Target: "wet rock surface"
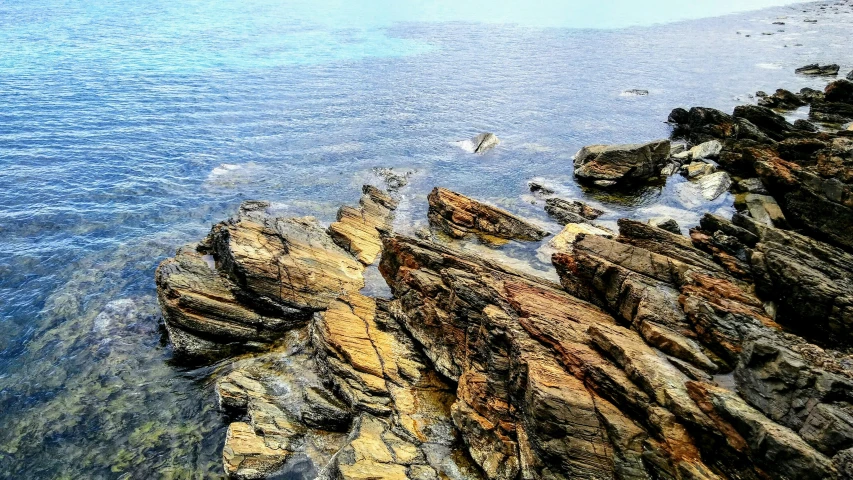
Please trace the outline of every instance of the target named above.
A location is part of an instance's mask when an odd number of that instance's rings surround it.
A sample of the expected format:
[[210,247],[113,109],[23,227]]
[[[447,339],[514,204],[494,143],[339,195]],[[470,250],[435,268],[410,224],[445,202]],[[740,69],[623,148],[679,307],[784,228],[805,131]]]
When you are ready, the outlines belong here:
[[575,176],[582,180],[589,181],[599,186],[611,186],[621,183],[641,181],[659,175],[670,155],[670,143],[667,139],[641,144],[617,145],[594,145],[585,147],[578,152],[574,158]]
[[452,237],[461,238],[469,234],[475,234],[486,235],[502,239],[514,239],[530,241],[540,240],[549,234],[544,230],[504,210],[483,203],[443,188],[437,187],[429,194],[429,212],[428,216],[430,223]]

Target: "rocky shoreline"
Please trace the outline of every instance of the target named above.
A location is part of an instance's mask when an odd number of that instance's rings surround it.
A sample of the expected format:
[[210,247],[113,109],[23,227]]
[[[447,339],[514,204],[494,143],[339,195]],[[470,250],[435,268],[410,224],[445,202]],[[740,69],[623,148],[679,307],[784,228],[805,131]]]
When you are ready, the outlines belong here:
[[[531,184],[531,191],[546,198],[546,211],[565,228],[557,233],[512,213],[437,186],[428,197],[430,230],[411,237],[393,231],[397,198],[374,186],[365,186],[358,207],[341,207],[336,222],[325,228],[312,218],[279,218],[268,213],[268,202],[245,202],[236,216],[214,226],[207,238],[181,249],[157,268],[156,281],[165,324],[176,353],[193,363],[231,359],[216,388],[221,409],[231,420],[223,450],[224,471],[232,478],[424,479],[718,479],[853,479],[853,193],[853,132],[841,126],[853,120],[853,83],[841,78],[824,89],[758,95],[759,104],[740,106],[731,114],[708,108],[674,109],[669,118],[674,137],[639,145],[585,146],[574,159],[577,180],[602,189],[626,188],[669,175],[684,174],[708,201],[732,190],[738,211],[731,219],[707,213],[686,237],[672,219],[619,220],[617,233],[595,223],[602,212],[575,200],[558,198],[547,185]],[[456,240],[472,235],[493,246],[511,240],[544,243],[560,283],[521,272],[488,255],[471,255],[455,247]],[[392,296],[379,299],[364,295],[365,273],[377,263]],[[809,105],[811,121],[788,122],[779,112]],[[495,136],[478,136],[477,154],[500,144]],[[828,67],[808,66],[801,74],[827,75]]]

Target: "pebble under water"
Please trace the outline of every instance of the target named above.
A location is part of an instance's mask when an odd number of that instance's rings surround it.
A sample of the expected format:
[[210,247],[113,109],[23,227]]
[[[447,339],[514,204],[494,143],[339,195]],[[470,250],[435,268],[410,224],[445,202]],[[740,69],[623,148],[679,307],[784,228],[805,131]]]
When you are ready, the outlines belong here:
[[[495,4],[484,17],[474,7],[394,8],[392,4],[335,6],[334,2],[210,1],[169,2],[153,0],[121,6],[107,0],[0,2],[0,327],[0,478],[220,478],[225,423],[217,409],[212,386],[223,365],[192,368],[174,361],[160,325],[153,279],[155,266],[181,245],[204,237],[211,224],[232,214],[243,199],[267,199],[284,215],[313,215],[328,224],[341,204],[357,202],[363,182],[382,185],[381,168],[408,175],[397,220],[400,231],[411,232],[426,224],[426,195],[437,184],[531,218],[557,231],[526,184],[537,178],[565,198],[582,199],[607,211],[602,221],[614,227],[616,219],[673,216],[687,229],[706,211],[731,215],[733,199],[729,194],[707,203],[681,175],[628,194],[589,191],[574,183],[571,156],[585,144],[639,142],[669,136],[665,119],[673,107],[707,106],[729,111],[737,104],[752,102],[755,90],[823,88],[826,79],[795,76],[794,68],[810,63],[840,63],[844,74],[853,68],[850,46],[853,6],[850,1],[773,6],[789,2],[646,2],[615,2],[631,21],[620,22],[578,2],[549,2],[535,9]],[[493,250],[519,265],[549,276],[551,267],[536,257],[536,246],[511,243],[498,247],[466,243],[468,250]],[[488,130],[502,139],[500,147],[484,155],[470,154],[456,143]],[[765,10],[713,17],[751,6]],[[648,95],[625,94],[632,89],[648,90]]]

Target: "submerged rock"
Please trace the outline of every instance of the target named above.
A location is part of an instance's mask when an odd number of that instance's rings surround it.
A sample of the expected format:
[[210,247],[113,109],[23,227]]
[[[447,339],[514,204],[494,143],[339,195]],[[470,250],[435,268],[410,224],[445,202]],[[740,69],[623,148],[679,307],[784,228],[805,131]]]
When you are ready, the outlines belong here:
[[669,157],[670,151],[670,142],[665,139],[643,144],[615,145],[595,145],[584,147],[574,156],[575,177],[593,182],[599,182],[598,186],[604,186],[601,182],[611,185],[643,180],[659,175]]
[[795,73],[802,75],[819,76],[833,76],[837,75],[840,69],[839,65],[835,64],[824,65],[814,64],[810,64],[796,69]]
[[486,235],[503,239],[513,239],[529,241],[538,241],[549,234],[536,226],[504,210],[484,204],[472,199],[443,188],[437,187],[429,194],[429,217],[430,223],[454,238],[461,238],[469,234],[477,234]]
[[583,223],[589,220],[594,220],[604,214],[604,212],[579,201],[569,201],[558,198],[551,198],[546,201],[545,211],[559,223],[563,225],[571,223]]

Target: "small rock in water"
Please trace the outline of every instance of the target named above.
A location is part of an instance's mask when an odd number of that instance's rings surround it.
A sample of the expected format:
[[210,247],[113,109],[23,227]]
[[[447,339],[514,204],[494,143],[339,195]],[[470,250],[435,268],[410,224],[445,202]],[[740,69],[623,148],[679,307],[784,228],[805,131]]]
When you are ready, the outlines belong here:
[[492,133],[481,133],[475,137],[472,141],[475,146],[473,153],[477,153],[481,154],[487,151],[492,149],[500,144],[500,141],[497,136]]
[[853,81],[853,70],[852,70],[847,74],[846,78],[849,80]]
[[407,171],[404,173],[396,173],[393,168],[383,167],[373,167],[373,173],[379,177],[385,184],[389,192],[395,192],[407,185],[410,177],[414,173],[411,171]]
[[648,223],[651,225],[676,234],[681,234],[681,229],[677,222],[673,219],[669,217],[657,217],[649,220]]
[[564,225],[571,223],[582,223],[588,220],[593,220],[601,216],[604,212],[578,201],[569,201],[558,198],[551,198],[546,201],[545,211],[559,222]]
[[670,156],[670,140],[658,140],[644,144],[610,145],[593,145],[583,147],[574,157],[575,176],[581,179],[592,181],[596,186],[605,187],[616,185],[617,182],[642,180],[659,175],[661,170]]
[[722,145],[718,140],[713,140],[693,147],[690,151],[690,158],[695,161],[700,160],[717,158],[723,149]]
[[531,181],[528,184],[531,192],[543,195],[551,195],[555,193],[554,190],[540,183]]
[[622,93],[622,96],[645,96],[649,95],[649,91],[648,90],[640,89],[630,89],[632,90],[627,90]]
[[701,177],[698,181],[701,193],[704,198],[709,201],[714,200],[726,192],[731,185],[732,181],[728,173],[724,172],[717,172]]
[[796,74],[815,76],[833,76],[837,75],[840,69],[839,65],[835,64],[824,65],[814,64],[810,64],[794,70]]

